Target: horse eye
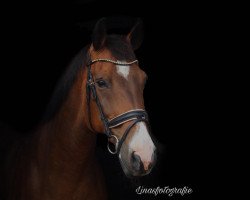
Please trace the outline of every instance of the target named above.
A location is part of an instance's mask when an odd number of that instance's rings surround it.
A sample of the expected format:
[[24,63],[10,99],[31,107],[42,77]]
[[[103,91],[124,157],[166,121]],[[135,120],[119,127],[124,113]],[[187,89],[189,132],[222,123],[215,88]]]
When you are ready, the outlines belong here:
[[97,83],[98,87],[103,88],[107,88],[108,86],[107,82],[103,80],[99,80],[95,83]]

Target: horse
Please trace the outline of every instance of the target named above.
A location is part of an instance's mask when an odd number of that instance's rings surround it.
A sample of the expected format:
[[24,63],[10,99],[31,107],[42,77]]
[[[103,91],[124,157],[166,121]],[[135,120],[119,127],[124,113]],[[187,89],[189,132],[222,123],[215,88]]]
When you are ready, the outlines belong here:
[[122,168],[126,176],[131,177],[143,176],[150,173],[156,161],[156,148],[151,136],[148,117],[144,104],[143,91],[147,78],[146,73],[140,68],[134,52],[142,43],[142,21],[138,19],[127,35],[113,34],[107,34],[106,19],[102,18],[96,24],[93,31],[91,44],[84,47],[75,57],[67,68],[56,87],[53,95],[43,118],[31,135],[24,137],[18,136],[12,144],[8,145],[9,151],[1,171],[1,198],[8,200],[50,200],[107,199],[107,195],[104,176],[95,154],[97,134],[107,134],[107,149],[112,154],[117,154]]

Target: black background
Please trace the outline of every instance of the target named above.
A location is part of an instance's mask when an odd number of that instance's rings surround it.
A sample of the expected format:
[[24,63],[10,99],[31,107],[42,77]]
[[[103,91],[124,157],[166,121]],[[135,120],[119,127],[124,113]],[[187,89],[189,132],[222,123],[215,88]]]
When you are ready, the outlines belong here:
[[[136,52],[141,68],[145,70],[149,78],[145,90],[145,104],[150,116],[153,133],[159,143],[160,154],[158,163],[151,175],[140,180],[127,180],[122,173],[117,159],[113,157],[104,149],[100,156],[106,176],[109,190],[113,199],[140,199],[153,196],[140,196],[135,194],[135,188],[140,184],[146,187],[155,187],[159,186],[180,187],[186,186],[193,189],[193,193],[184,197],[176,194],[172,199],[179,197],[192,199],[199,195],[207,178],[207,172],[204,168],[203,158],[206,156],[201,152],[210,136],[210,125],[215,122],[208,115],[213,112],[214,97],[209,95],[216,78],[212,73],[214,69],[214,60],[218,55],[219,50],[211,50],[214,46],[214,39],[220,37],[218,30],[219,22],[213,23],[216,10],[209,10],[207,5],[193,5],[189,3],[182,4],[178,3],[174,4],[149,1],[135,3],[135,1],[97,1],[93,0],[85,1],[74,1],[55,3],[38,1],[34,4],[30,3],[25,4],[13,2],[2,7],[3,11],[1,19],[1,67],[0,72],[1,80],[1,88],[0,121],[8,124],[22,133],[29,131],[37,124],[49,100],[56,82],[74,55],[84,46],[90,42],[91,31],[96,21],[101,17],[120,16],[128,16],[132,17],[127,23],[116,24],[116,31],[128,31],[133,23],[133,17],[140,17],[144,21],[145,37],[142,46]],[[162,197],[166,198],[166,195],[158,195],[158,198]]]

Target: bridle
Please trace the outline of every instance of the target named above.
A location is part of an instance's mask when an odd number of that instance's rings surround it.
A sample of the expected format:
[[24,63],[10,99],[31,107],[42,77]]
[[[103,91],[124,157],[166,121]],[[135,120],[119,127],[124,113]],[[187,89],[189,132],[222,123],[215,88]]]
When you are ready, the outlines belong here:
[[[134,126],[139,122],[143,121],[144,123],[145,121],[148,126],[148,116],[146,111],[142,109],[137,109],[129,110],[111,119],[108,119],[103,111],[102,105],[98,97],[95,85],[95,81],[91,72],[91,67],[94,63],[99,62],[107,62],[119,65],[128,66],[130,65],[138,62],[138,60],[135,60],[131,62],[124,62],[116,61],[108,59],[94,59],[96,60],[91,60],[87,65],[87,78],[86,89],[87,105],[89,124],[91,129],[95,132],[91,122],[91,121],[90,98],[92,93],[92,98],[93,98],[97,106],[99,111],[100,117],[103,123],[105,131],[104,133],[106,134],[108,138],[114,138],[116,141],[115,146],[115,150],[113,151],[111,150],[109,144],[110,144],[109,140],[107,147],[110,153],[113,154],[119,154],[122,145],[133,126]],[[113,134],[112,133],[111,129],[119,126],[129,121],[133,122],[128,126],[120,140]]]

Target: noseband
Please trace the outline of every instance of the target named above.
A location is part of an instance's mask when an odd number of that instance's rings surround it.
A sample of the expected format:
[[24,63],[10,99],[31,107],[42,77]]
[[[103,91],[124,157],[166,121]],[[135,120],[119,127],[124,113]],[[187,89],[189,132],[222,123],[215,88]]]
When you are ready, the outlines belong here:
[[[109,146],[109,141],[107,146],[110,153],[113,154],[119,154],[122,145],[133,126],[142,121],[146,122],[147,125],[148,123],[148,116],[146,111],[142,109],[135,109],[127,111],[111,119],[108,119],[104,113],[103,110],[101,103],[98,97],[95,85],[95,81],[91,72],[91,65],[97,62],[107,62],[119,65],[128,66],[130,65],[138,62],[138,60],[135,60],[131,62],[121,62],[108,59],[97,59],[90,61],[87,65],[87,81],[86,85],[87,107],[90,127],[94,131],[91,121],[90,101],[91,93],[94,100],[95,101],[99,111],[101,120],[102,120],[105,130],[105,134],[106,134],[108,138],[114,138],[116,141],[115,145],[115,149],[116,150],[112,151]],[[129,121],[133,122],[128,126],[120,140],[113,134],[112,133],[111,129],[119,126]]]

